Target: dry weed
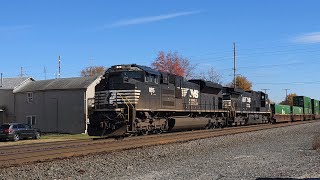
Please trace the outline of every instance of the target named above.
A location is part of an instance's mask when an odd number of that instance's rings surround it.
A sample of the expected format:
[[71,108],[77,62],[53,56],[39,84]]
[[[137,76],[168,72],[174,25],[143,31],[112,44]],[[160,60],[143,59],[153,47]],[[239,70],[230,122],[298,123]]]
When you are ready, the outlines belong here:
[[320,150],[320,133],[319,133],[315,135],[314,136],[312,144],[312,147],[315,151],[316,149]]

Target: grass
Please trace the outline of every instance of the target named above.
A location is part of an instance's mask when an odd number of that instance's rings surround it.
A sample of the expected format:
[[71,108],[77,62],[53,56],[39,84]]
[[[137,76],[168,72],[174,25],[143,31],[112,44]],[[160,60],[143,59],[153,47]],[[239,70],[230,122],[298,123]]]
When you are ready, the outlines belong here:
[[319,133],[315,135],[313,140],[312,147],[315,151],[317,149],[320,150],[320,133]]
[[86,134],[42,134],[41,139],[59,139],[64,140],[69,139],[73,140],[86,139],[90,139],[95,137],[91,136],[90,136]]

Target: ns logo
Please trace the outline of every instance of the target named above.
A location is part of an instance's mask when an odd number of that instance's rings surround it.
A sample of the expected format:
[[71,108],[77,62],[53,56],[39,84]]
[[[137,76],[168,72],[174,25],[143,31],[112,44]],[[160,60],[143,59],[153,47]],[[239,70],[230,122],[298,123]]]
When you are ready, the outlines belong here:
[[149,87],[149,91],[150,95],[156,95],[156,92],[154,87]]
[[180,89],[182,90],[182,97],[187,97],[185,96],[189,95],[189,98],[198,98],[199,96],[199,91],[194,89],[184,88]]

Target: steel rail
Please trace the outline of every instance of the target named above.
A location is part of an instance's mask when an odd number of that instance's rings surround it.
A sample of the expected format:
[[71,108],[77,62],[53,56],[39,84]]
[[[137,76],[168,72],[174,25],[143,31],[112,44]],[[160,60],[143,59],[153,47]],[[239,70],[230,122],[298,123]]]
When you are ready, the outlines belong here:
[[[0,156],[6,154],[8,154],[8,150],[12,155],[13,153],[14,152],[23,152],[36,151],[40,149],[44,150],[46,149],[55,148],[60,146],[67,147],[77,146],[86,144],[89,145],[98,143],[100,142],[95,142],[104,139],[108,139],[108,141],[115,141],[112,137],[112,139],[105,138],[101,137],[103,138],[94,138],[95,141],[92,141],[92,139],[76,140],[72,140],[48,142],[42,142],[38,143],[38,142],[28,144],[16,145],[12,145],[4,146],[0,147]],[[127,141],[139,138],[152,138],[155,136],[169,136],[173,133],[163,133],[165,134],[154,135],[152,134],[148,136],[128,137],[123,140]],[[177,136],[177,134],[202,133],[206,131],[212,132],[212,129],[208,130],[198,130],[192,131],[174,132]],[[241,128],[249,127],[249,126],[241,126],[237,127],[231,127],[219,129],[213,129],[216,131],[223,130],[227,130]],[[250,127],[259,126],[264,126],[268,124],[261,124],[259,125],[251,125]]]
[[[13,166],[25,163],[35,162],[50,161],[50,160],[67,158],[75,156],[80,156],[97,153],[108,152],[130,149],[139,148],[147,146],[161,145],[164,144],[181,142],[227,135],[256,131],[275,128],[290,126],[308,123],[319,122],[315,121],[302,121],[290,123],[272,124],[259,125],[228,128],[220,130],[207,130],[191,131],[175,133],[171,133],[160,135],[156,135],[133,137],[120,140],[112,140],[108,139],[104,140],[88,141],[84,141],[68,145],[69,141],[65,141],[65,144],[62,143],[57,146],[51,146],[54,144],[41,148],[37,147],[37,149],[32,148],[32,144],[29,146],[24,146],[21,151],[11,151],[8,148],[2,149],[0,157],[0,168]],[[16,149],[19,146],[15,146]],[[41,143],[42,145],[46,145]]]

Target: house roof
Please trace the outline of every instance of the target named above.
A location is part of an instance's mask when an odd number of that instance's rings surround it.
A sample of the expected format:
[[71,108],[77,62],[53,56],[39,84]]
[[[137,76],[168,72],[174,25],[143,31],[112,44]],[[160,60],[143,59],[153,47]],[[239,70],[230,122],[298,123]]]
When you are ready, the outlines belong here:
[[0,89],[14,89],[18,87],[29,80],[34,81],[32,78],[28,77],[19,77],[15,78],[3,78],[2,81],[2,85],[1,83],[1,79],[0,82]]
[[94,77],[83,77],[65,78],[57,79],[45,80],[35,81],[31,82],[15,91],[15,93],[28,92],[40,91],[53,90],[62,90],[81,89],[85,89],[89,86],[100,77],[96,76],[92,76]]

